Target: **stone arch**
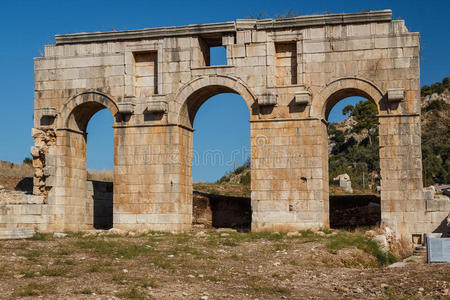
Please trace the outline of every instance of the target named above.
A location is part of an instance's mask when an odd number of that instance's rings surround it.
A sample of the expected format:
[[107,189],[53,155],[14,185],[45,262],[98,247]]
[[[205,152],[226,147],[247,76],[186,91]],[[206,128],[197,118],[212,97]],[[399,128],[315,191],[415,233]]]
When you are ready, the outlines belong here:
[[[107,108],[114,118],[118,112],[117,102],[110,96],[99,91],[87,90],[72,97],[65,102],[61,109],[60,115],[58,118],[59,133],[57,137],[60,145],[56,149],[57,153],[62,159],[55,164],[60,174],[56,184],[63,188],[65,196],[64,220],[65,224],[64,230],[72,230],[96,228],[111,228],[113,220],[113,196],[100,197],[98,192],[100,189],[107,190],[108,184],[97,181],[88,180],[86,167],[87,149],[87,134],[86,130],[91,117],[101,110]],[[114,169],[116,168],[115,164],[116,158],[116,145],[114,145]]]
[[345,77],[343,78],[339,78],[330,82],[313,98],[312,105],[310,111],[310,117],[314,117],[326,120],[332,108],[336,103],[345,98],[355,96],[363,97],[371,101],[376,104],[379,113],[386,109],[384,94],[375,84],[368,80],[362,78],[352,77]]
[[64,104],[61,110],[60,127],[84,132],[91,117],[100,110],[107,108],[114,118],[118,112],[118,106],[116,101],[110,96],[104,93],[97,91],[85,91],[72,97]]
[[180,109],[178,113],[178,122],[183,125],[190,127],[192,127],[195,116],[198,110],[203,103],[211,97],[223,93],[232,93],[239,94],[245,101],[250,113],[252,110],[252,106],[256,101],[256,97],[245,83],[239,79],[231,76],[217,75],[211,76],[203,76],[195,78],[183,86],[177,93],[174,100],[179,104]]

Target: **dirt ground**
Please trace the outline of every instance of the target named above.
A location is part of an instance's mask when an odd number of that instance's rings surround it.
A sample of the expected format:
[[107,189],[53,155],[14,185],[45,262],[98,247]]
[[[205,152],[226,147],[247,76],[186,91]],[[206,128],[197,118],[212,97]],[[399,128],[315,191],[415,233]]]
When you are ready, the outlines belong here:
[[267,233],[241,233],[198,230],[190,233],[174,234],[153,232],[139,235],[125,236],[103,232],[71,233],[66,237],[56,238],[51,235],[37,234],[33,239],[0,241],[0,299],[30,298],[55,299],[269,299],[449,299],[450,275],[450,264],[427,264],[417,263],[401,268],[387,268],[393,257],[383,254],[364,234],[339,231],[314,233],[310,231],[289,234]]

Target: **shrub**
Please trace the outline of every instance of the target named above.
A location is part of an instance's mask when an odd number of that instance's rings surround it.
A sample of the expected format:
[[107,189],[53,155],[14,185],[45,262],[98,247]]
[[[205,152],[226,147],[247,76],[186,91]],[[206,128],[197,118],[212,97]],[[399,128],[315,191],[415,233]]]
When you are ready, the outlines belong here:
[[33,162],[31,158],[27,157],[23,160],[23,164],[30,165],[32,165],[32,161]]

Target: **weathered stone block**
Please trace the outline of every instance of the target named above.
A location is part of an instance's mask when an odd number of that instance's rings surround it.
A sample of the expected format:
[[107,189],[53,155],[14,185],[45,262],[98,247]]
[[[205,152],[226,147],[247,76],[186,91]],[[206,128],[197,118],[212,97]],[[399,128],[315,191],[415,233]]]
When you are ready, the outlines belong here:
[[123,102],[118,104],[119,112],[119,113],[124,114],[133,114],[134,112],[134,110],[135,104],[131,102]]
[[298,105],[308,105],[310,102],[311,98],[311,94],[307,91],[303,91],[296,93],[294,99],[294,103]]
[[152,113],[163,113],[167,111],[168,107],[168,105],[166,101],[158,100],[153,100],[151,99],[146,101],[147,106],[146,111]]
[[54,118],[56,117],[58,113],[56,109],[51,107],[46,107],[41,109],[41,115],[44,117]]
[[399,102],[404,100],[405,94],[405,90],[401,88],[394,88],[392,89],[388,89],[387,96],[388,101],[391,102]]
[[273,106],[277,104],[277,96],[276,94],[272,94],[266,93],[267,94],[263,94],[258,97],[258,104],[262,106]]

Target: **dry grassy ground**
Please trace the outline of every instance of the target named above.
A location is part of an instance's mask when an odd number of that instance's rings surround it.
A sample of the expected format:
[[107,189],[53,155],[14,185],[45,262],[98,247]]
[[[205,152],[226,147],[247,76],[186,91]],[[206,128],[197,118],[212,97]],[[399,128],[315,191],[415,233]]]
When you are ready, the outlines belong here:
[[66,238],[54,238],[50,235],[37,234],[32,240],[0,241],[0,298],[9,299],[26,297],[48,299],[228,299],[436,299],[446,299],[450,283],[449,264],[414,265],[403,268],[385,268],[394,258],[379,250],[375,243],[361,234],[342,231],[314,233],[310,231],[301,232],[296,236],[274,233],[254,233],[206,232],[201,231],[181,234],[157,233],[129,236],[72,233]]
[[249,198],[251,194],[251,190],[249,185],[236,184],[230,183],[205,183],[199,182],[193,184],[193,190],[199,192],[210,194],[227,196],[240,197],[247,197]]

